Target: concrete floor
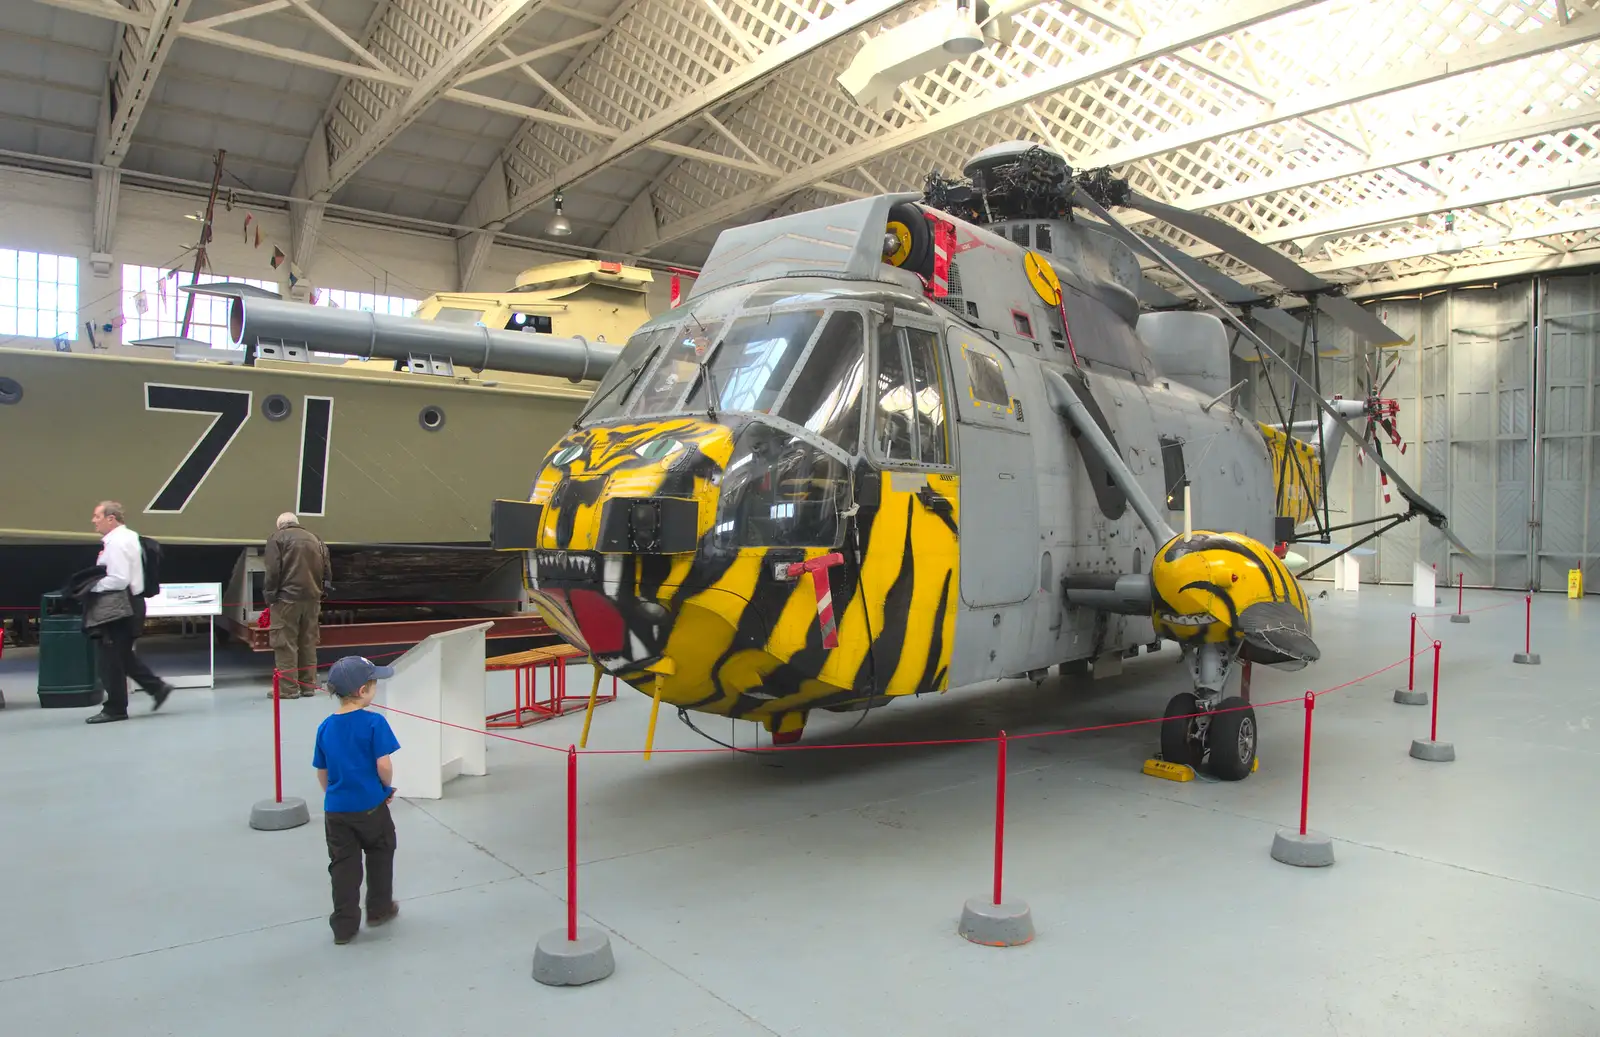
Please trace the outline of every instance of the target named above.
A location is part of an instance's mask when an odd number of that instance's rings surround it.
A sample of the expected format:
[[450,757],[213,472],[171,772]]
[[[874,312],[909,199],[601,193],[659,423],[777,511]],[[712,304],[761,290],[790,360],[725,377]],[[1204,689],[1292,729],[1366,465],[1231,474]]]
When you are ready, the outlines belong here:
[[[313,803],[312,824],[283,833],[248,828],[250,804],[270,793],[270,716],[260,658],[230,657],[216,691],[181,691],[154,717],[139,694],[130,723],[86,728],[82,711],[37,708],[30,652],[9,650],[0,664],[0,830],[5,833],[0,891],[0,1030],[20,1034],[434,1035],[464,1033],[895,1035],[1025,1033],[1245,1035],[1600,1034],[1600,890],[1592,767],[1600,743],[1589,640],[1600,633],[1595,606],[1546,595],[1535,600],[1536,667],[1512,666],[1523,628],[1520,598],[1472,593],[1467,607],[1515,601],[1464,626],[1429,621],[1444,644],[1441,736],[1456,743],[1458,762],[1428,765],[1408,758],[1411,738],[1426,735],[1428,711],[1390,701],[1403,667],[1318,700],[1311,825],[1335,837],[1338,862],[1329,870],[1293,870],[1268,857],[1274,829],[1298,821],[1301,706],[1262,709],[1262,769],[1244,783],[1166,783],[1138,773],[1156,732],[1143,726],[1012,743],[1006,890],[1032,904],[1039,937],[1015,950],[972,946],[954,932],[963,899],[989,890],[995,770],[992,745],[749,755],[592,756],[581,760],[582,923],[610,932],[618,971],[591,988],[546,989],[528,976],[536,937],[563,922],[563,756],[491,740],[489,777],[457,779],[441,801],[397,803],[399,920],[342,948],[330,943],[325,858],[309,744],[328,699],[285,703],[287,791]],[[846,735],[856,717],[822,715],[807,740],[905,740],[1038,731],[1155,716],[1184,680],[1173,649],[1132,661],[1122,678],[985,686],[877,710]],[[1340,683],[1404,656],[1408,588],[1372,588],[1314,600],[1323,661],[1299,675],[1257,670],[1258,703]],[[591,747],[640,747],[649,701],[626,691],[596,713]],[[576,740],[581,714],[513,733],[561,746]],[[664,713],[657,746],[707,745]],[[706,721],[707,732],[727,738],[729,722]]]

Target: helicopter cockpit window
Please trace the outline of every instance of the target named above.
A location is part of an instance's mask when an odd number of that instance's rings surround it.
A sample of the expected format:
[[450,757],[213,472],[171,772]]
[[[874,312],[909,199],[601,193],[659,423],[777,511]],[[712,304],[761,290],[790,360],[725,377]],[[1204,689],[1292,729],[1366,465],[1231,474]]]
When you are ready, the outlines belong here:
[[751,547],[835,547],[842,541],[840,514],[848,505],[849,473],[845,465],[810,441],[758,421],[742,428],[725,471],[712,538],[715,546],[727,549]]
[[621,413],[633,389],[642,378],[657,353],[667,344],[683,334],[680,326],[661,327],[639,332],[631,337],[622,352],[603,377],[582,414],[585,422],[604,419]]
[[915,405],[919,460],[925,464],[947,464],[949,452],[947,440],[946,411],[939,368],[937,337],[929,331],[910,327],[906,332],[910,356]]
[[915,461],[914,428],[911,417],[911,393],[903,360],[899,336],[893,329],[878,334],[875,392],[876,404],[873,427],[874,442],[878,451],[889,461]]
[[[717,407],[724,410],[770,413],[824,314],[821,308],[742,316],[736,319],[716,347],[710,365],[717,393]],[[689,400],[690,409],[703,408],[708,388],[702,377]]]
[[939,337],[934,333],[916,328],[902,328],[879,334],[877,345],[876,396],[872,436],[876,450],[886,461],[934,465],[949,464],[950,452],[946,400],[939,356]]
[[850,453],[858,452],[861,417],[861,395],[865,377],[864,332],[862,317],[853,311],[839,311],[830,316],[782,404],[779,416],[819,434]]
[[974,399],[981,403],[987,403],[1002,407],[1010,407],[1010,397],[999,362],[994,358],[970,348],[963,348],[969,381]]
[[675,334],[636,394],[629,413],[637,416],[669,413],[677,409],[699,376],[701,361],[716,339],[716,326],[703,327],[692,320],[689,324],[676,325],[671,329]]

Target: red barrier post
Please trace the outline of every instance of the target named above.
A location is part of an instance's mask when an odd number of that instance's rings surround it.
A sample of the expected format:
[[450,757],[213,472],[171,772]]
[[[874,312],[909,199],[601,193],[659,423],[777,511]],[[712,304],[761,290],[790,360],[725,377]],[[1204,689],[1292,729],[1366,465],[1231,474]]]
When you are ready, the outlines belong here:
[[1417,627],[1417,617],[1415,612],[1411,613],[1408,670],[1408,691],[1414,691],[1415,636]]
[[273,672],[272,690],[273,694],[275,792],[275,800],[278,804],[283,802],[282,780],[280,686],[281,672],[275,668]]
[[1296,867],[1323,867],[1332,865],[1335,859],[1331,838],[1308,830],[1309,780],[1313,730],[1313,714],[1316,702],[1316,694],[1308,689],[1303,696],[1304,716],[1300,818],[1298,833],[1284,829],[1278,830],[1274,837],[1271,854],[1276,861]]
[[[1525,594],[1525,654],[1531,655],[1531,593]],[[0,633],[0,643],[3,643],[3,633]]]
[[996,810],[993,897],[993,902],[996,906],[1002,903],[1002,890],[1007,757],[1007,736],[1004,730],[999,733],[997,761]]
[[1433,643],[1434,653],[1432,709],[1430,740],[1437,742],[1437,723],[1441,642],[1436,639]]
[[1305,717],[1302,778],[1302,788],[1300,822],[1300,835],[1304,837],[1307,833],[1309,786],[1309,770],[1312,739],[1313,714],[1315,706],[1315,694],[1308,690],[1304,697],[1304,713]]
[[569,745],[567,775],[567,938],[574,943],[577,939],[577,755],[575,746]]
[[1464,602],[1464,572],[1458,572],[1458,615],[1463,614]]

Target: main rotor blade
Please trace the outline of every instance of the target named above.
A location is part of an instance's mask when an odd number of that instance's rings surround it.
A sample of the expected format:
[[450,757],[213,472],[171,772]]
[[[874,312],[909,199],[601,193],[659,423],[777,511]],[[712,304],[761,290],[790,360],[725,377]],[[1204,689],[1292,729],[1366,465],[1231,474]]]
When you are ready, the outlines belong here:
[[1250,237],[1242,231],[1206,214],[1178,208],[1132,191],[1127,204],[1158,218],[1237,257],[1297,294],[1319,294],[1318,305],[1333,320],[1373,344],[1382,345],[1405,341],[1373,315],[1349,299],[1331,293],[1337,286],[1313,273],[1281,253]]
[[1213,307],[1223,319],[1234,325],[1266,354],[1279,363],[1308,393],[1322,411],[1330,416],[1373,462],[1389,476],[1402,496],[1464,554],[1472,558],[1477,558],[1448,528],[1446,514],[1410,486],[1389,463],[1376,453],[1345,417],[1320,396],[1312,382],[1290,365],[1258,335],[1195,280],[1175,264],[1168,263],[1158,251],[1146,247],[1144,239],[1128,230],[1118,221],[1081,186],[1076,186],[1073,203],[1081,206],[1113,228],[1119,228],[1125,241],[1133,247],[1140,249],[1165,265],[1198,296]]

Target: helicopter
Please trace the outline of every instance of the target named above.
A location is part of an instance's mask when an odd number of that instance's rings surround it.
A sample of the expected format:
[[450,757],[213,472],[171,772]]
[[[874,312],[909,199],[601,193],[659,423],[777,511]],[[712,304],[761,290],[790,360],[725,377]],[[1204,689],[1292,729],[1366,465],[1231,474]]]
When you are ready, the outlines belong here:
[[[527,596],[549,625],[606,671],[652,697],[647,753],[660,708],[763,722],[775,746],[799,741],[811,711],[869,711],[902,699],[1018,676],[1042,680],[1051,668],[1116,672],[1122,658],[1170,639],[1180,647],[1193,685],[1165,707],[1160,756],[1233,781],[1252,773],[1259,739],[1254,711],[1228,684],[1242,662],[1299,670],[1319,659],[1307,594],[1283,556],[1311,522],[1326,542],[1326,453],[1347,435],[1391,481],[1410,506],[1391,523],[1421,515],[1459,546],[1442,511],[1414,491],[1355,426],[1382,398],[1330,399],[1250,326],[1258,320],[1305,327],[1214,271],[1205,280],[1255,300],[1248,324],[1194,276],[1197,262],[1126,228],[1108,210],[1137,207],[1235,252],[1257,246],[1252,263],[1370,341],[1396,342],[1399,336],[1325,282],[1217,220],[1145,199],[1104,169],[1080,173],[1042,145],[1017,140],[974,155],[957,180],[930,173],[924,191],[882,194],[722,231],[687,299],[638,328],[567,432],[545,452],[526,500],[495,501],[492,546],[522,553]],[[1311,441],[1296,438],[1292,422],[1260,423],[1235,408],[1228,355],[1241,345],[1281,365],[1322,414]],[[1144,276],[1140,255],[1165,268],[1195,293],[1182,301]]]

